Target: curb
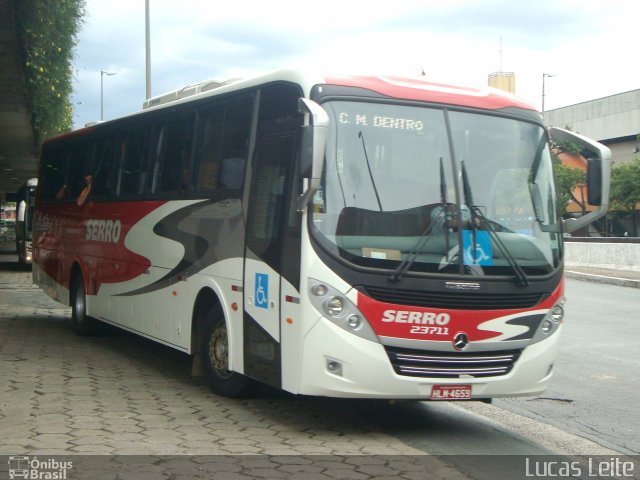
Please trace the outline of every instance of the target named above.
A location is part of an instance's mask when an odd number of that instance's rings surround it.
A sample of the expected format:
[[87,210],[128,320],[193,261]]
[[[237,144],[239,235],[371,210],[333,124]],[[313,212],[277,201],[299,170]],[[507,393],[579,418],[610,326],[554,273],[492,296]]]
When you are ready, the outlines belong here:
[[612,277],[587,273],[565,270],[565,276],[569,278],[597,283],[614,285],[635,288],[640,288],[640,280],[636,280],[616,277]]

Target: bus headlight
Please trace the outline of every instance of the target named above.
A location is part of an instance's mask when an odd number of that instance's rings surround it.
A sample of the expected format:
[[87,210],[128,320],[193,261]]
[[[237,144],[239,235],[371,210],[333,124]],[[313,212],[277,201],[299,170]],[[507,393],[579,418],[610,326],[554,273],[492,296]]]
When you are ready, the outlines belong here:
[[351,314],[347,319],[347,323],[349,327],[353,330],[357,330],[360,326],[362,324],[362,320],[360,316],[356,314]]
[[325,309],[328,314],[334,317],[338,317],[342,314],[344,307],[343,300],[339,297],[331,297],[325,304]]
[[308,297],[314,307],[329,321],[340,328],[350,333],[374,342],[379,343],[379,341],[368,321],[358,308],[346,295],[334,288],[322,282],[309,278]]
[[557,331],[562,323],[564,315],[563,300],[561,300],[549,310],[540,323],[531,343],[536,343],[546,339]]
[[560,323],[562,320],[564,316],[564,310],[562,304],[558,304],[552,309],[551,314],[551,320],[556,323]]
[[322,284],[316,284],[311,287],[311,293],[316,296],[321,297],[327,295],[328,291],[328,287],[326,285]]

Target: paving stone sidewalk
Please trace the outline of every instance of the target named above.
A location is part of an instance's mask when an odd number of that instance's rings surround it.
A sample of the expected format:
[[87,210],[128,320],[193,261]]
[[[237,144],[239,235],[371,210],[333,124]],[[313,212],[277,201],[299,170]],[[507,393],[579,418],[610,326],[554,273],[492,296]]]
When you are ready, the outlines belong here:
[[[13,267],[0,252],[0,455],[57,458],[72,455],[77,465],[72,478],[132,478],[122,474],[135,466],[133,478],[214,478],[232,479],[241,478],[288,478],[298,470],[297,478],[317,479],[414,478],[454,479],[467,477],[436,457],[430,457],[382,431],[358,411],[359,401],[293,396],[269,392],[252,399],[234,400],[213,395],[201,380],[190,376],[190,358],[180,352],[126,333],[87,337],[79,337],[71,330],[69,309],[53,301],[31,283],[31,273]],[[9,464],[0,457],[0,479]]]

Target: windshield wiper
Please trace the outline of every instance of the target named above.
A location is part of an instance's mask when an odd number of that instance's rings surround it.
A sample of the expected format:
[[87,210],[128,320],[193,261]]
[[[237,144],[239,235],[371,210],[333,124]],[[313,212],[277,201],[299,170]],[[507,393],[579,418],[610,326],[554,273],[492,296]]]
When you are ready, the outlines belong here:
[[440,157],[440,182],[441,204],[442,208],[445,213],[445,237],[447,257],[450,250],[450,243],[448,223],[447,206],[448,206],[447,189],[445,176],[443,163],[443,159],[444,158]]
[[430,220],[427,226],[421,232],[418,240],[407,256],[400,264],[390,277],[391,282],[398,282],[415,261],[419,253],[426,245],[432,237],[428,237],[435,225],[439,224],[441,216],[443,216],[444,227],[446,231],[446,251],[449,252],[449,233],[447,223],[448,219],[447,210],[448,206],[447,197],[447,189],[444,171],[443,160],[441,156],[440,161],[440,186],[441,200],[440,211],[434,216]]
[[438,223],[440,216],[445,216],[445,223],[446,221],[446,205],[443,206],[436,216],[431,218],[431,219],[427,226],[421,232],[418,240],[415,245],[409,253],[396,269],[390,276],[390,281],[395,282],[399,281],[415,261],[419,253],[433,237],[429,236],[434,226]]
[[472,193],[468,179],[464,159],[461,163],[463,190],[465,201],[470,211],[473,247],[475,252],[476,244],[476,221],[480,226],[485,228],[507,261],[514,273],[517,281],[522,286],[528,286],[529,282],[526,274],[522,268],[499,237],[490,222],[473,202]]
[[383,210],[378,192],[373,176],[368,156],[364,138],[361,130],[358,134],[358,136],[361,140],[363,148],[365,160],[367,165],[368,171],[374,191],[379,208],[382,213]]
[[[464,160],[461,160],[461,165],[463,188],[463,192],[465,203],[470,208],[470,216],[472,235],[473,258],[477,258],[477,244],[476,240],[477,232],[476,228],[477,224],[477,215],[475,211],[470,184],[468,180],[467,173]],[[464,220],[462,214],[462,206],[460,206],[459,224],[459,229],[462,230],[462,221]]]

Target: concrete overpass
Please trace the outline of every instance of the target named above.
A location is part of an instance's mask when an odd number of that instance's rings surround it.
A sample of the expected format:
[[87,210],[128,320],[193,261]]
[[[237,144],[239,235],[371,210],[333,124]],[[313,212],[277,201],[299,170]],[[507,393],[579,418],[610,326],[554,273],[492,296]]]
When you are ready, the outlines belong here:
[[37,175],[37,167],[38,161],[34,135],[30,120],[30,112],[26,104],[25,87],[25,68],[18,42],[14,4],[15,0],[0,0],[0,198],[4,198],[6,193],[14,193],[24,181]]

